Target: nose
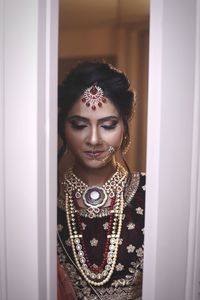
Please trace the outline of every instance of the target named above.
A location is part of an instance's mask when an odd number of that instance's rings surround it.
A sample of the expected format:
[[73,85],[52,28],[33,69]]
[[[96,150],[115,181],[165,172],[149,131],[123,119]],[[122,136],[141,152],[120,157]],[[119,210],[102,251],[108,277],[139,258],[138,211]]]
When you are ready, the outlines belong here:
[[88,135],[87,139],[87,143],[93,146],[100,144],[101,140],[98,130],[98,128],[96,127],[92,127]]

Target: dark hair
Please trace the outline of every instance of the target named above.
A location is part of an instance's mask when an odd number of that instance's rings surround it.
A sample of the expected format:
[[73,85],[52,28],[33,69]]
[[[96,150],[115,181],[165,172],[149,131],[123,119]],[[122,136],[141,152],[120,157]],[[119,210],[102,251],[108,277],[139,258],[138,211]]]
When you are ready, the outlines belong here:
[[[66,117],[73,104],[78,100],[85,90],[87,88],[91,86],[95,83],[102,88],[104,94],[116,107],[119,113],[122,118],[124,124],[124,128],[125,132],[121,147],[121,154],[128,145],[130,138],[129,133],[128,122],[131,118],[133,112],[134,100],[134,95],[130,88],[130,84],[125,74],[115,68],[111,65],[103,62],[82,62],[77,65],[74,69],[73,68],[59,87],[58,96],[58,104],[59,108],[58,125],[59,134],[63,141],[63,147],[60,148],[59,158],[63,155],[66,149],[66,144],[64,130]],[[127,165],[123,157],[124,161],[127,167]]]

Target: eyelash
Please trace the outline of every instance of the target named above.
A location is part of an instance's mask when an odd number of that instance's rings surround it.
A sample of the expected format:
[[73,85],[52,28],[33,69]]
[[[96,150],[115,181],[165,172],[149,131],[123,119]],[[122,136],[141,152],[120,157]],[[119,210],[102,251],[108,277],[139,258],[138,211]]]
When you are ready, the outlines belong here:
[[71,124],[71,127],[74,129],[80,130],[86,127],[86,125],[81,125]]
[[[71,124],[71,126],[73,129],[80,130],[85,129],[83,128],[87,127],[87,125],[83,125]],[[118,123],[115,123],[111,125],[102,125],[101,127],[105,129],[106,130],[111,130],[115,128],[117,124]]]
[[115,129],[117,124],[112,124],[114,125],[102,125],[103,128],[107,130],[110,130]]

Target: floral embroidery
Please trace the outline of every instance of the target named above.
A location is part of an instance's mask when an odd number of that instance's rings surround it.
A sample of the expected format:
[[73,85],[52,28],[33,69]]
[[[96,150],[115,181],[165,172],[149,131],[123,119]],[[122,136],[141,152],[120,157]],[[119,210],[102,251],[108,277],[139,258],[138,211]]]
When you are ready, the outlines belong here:
[[65,243],[67,246],[71,246],[71,242],[69,237],[65,242]]
[[108,228],[108,224],[109,226],[108,222],[104,223],[103,226],[104,230],[107,230]]
[[116,266],[116,270],[118,271],[122,271],[124,269],[124,265],[123,265],[120,263],[119,262]]
[[131,222],[127,225],[128,230],[133,230],[135,228],[135,224]]
[[[113,281],[109,287],[96,287],[97,291],[101,296],[101,300],[131,300],[136,299],[141,300],[141,288],[142,284],[138,285],[133,285],[133,282],[137,284],[135,278],[135,273],[124,277]],[[72,265],[66,261],[66,257],[64,254],[65,259],[61,259],[62,253],[62,248],[58,247],[61,251],[59,255],[60,261],[62,261],[63,266],[65,270],[69,273],[78,299],[99,300],[93,293],[91,289],[87,284],[83,278],[78,274],[76,268]]]
[[[134,179],[131,183],[131,188],[127,187],[127,191],[125,191],[125,201],[123,217],[123,230],[122,234],[118,240],[119,248],[119,252],[115,266],[114,275],[106,285],[101,287],[95,287],[102,300],[132,300],[134,299],[141,300],[141,294],[142,280],[140,283],[139,279],[142,279],[143,245],[142,247],[144,229],[143,220],[143,204],[141,204],[145,193],[143,187],[145,185],[143,177],[141,183],[141,175],[138,173],[133,175]],[[59,211],[64,226],[63,228],[59,226],[61,233],[58,230],[58,236],[61,237],[63,244],[58,243],[58,253],[59,259],[69,274],[76,293],[77,299],[97,300],[99,299],[91,288],[82,277],[73,265],[69,261],[67,254],[71,255],[72,251],[68,246],[71,244],[66,226],[66,218],[64,218],[63,211],[65,212],[65,198],[62,203],[58,201]],[[91,259],[91,267],[97,268],[97,264],[102,260],[96,261],[97,249],[104,249],[103,245],[105,244],[104,239],[106,239],[106,232],[109,227],[108,218],[104,218],[114,213],[110,209],[110,207],[102,208],[97,217],[98,218],[97,231],[93,232],[93,221],[89,219],[87,209],[83,208],[75,212],[80,215],[80,230],[85,230],[86,238],[84,241],[87,245],[88,254]],[[139,196],[134,199],[134,195],[139,187]],[[96,232],[98,232],[103,241],[99,240],[98,241]],[[133,213],[138,214],[138,218],[134,220]],[[138,243],[136,244],[135,239],[138,235]],[[130,202],[130,207],[127,207]],[[103,254],[101,250],[101,256]],[[59,220],[58,222],[62,224]]]
[[136,269],[137,269],[139,264],[138,261],[136,262],[131,262],[131,266],[129,268],[129,272],[133,274],[134,272],[135,274]]
[[143,257],[143,249],[142,248],[138,248],[136,251],[138,257]]
[[59,224],[57,226],[57,230],[60,231],[62,231],[63,227],[63,225]]
[[143,209],[141,207],[137,207],[139,208],[136,208],[136,213],[142,215],[143,215]]
[[129,253],[133,253],[135,249],[135,245],[134,247],[131,243],[130,245],[126,247],[128,252]]
[[146,190],[146,185],[142,186],[142,188],[145,192]]
[[123,241],[123,239],[121,237],[118,242],[119,245],[122,245]]
[[139,172],[136,172],[132,174],[132,177],[128,188],[126,189],[125,194],[125,206],[130,203],[131,199],[133,199],[134,196],[136,192],[139,185],[140,180],[140,176]]
[[81,224],[82,226],[82,228],[84,231],[87,225],[86,224],[82,222]]
[[[142,283],[142,272],[138,270],[134,270],[131,275],[126,275],[125,278],[121,278],[113,281],[112,286],[116,288],[121,287],[129,286],[134,284],[135,286],[136,287],[139,283],[140,287]],[[118,299],[129,299],[133,300],[134,299],[140,300],[143,298],[139,297],[138,299],[138,296],[141,296],[141,293],[139,294],[132,293],[132,297],[125,297],[127,296],[126,292],[122,297],[123,298],[117,298]],[[113,298],[113,299],[117,299],[115,298]]]
[[96,247],[98,243],[98,240],[94,238],[91,240],[90,241],[91,246],[95,246]]

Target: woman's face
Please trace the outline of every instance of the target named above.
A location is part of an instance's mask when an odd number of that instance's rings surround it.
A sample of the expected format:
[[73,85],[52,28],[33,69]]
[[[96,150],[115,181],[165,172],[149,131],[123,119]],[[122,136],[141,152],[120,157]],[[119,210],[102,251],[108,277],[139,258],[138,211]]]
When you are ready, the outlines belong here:
[[72,107],[67,116],[65,126],[65,135],[68,147],[74,156],[76,161],[77,162],[86,167],[93,168],[99,168],[111,161],[114,154],[120,146],[122,142],[124,130],[123,122],[116,108],[109,99],[106,98],[106,102],[101,107],[97,107],[95,111],[90,108],[92,107],[88,107],[81,101],[81,97]]

